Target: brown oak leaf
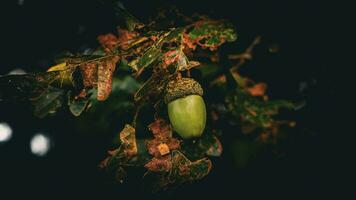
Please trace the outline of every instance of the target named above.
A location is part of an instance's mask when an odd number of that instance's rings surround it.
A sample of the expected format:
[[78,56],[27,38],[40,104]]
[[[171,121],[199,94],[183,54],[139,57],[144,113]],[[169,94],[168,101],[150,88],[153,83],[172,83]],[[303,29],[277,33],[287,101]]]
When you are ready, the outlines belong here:
[[164,54],[163,65],[165,67],[166,67],[175,62],[177,62],[177,59],[178,61],[180,55],[178,50],[173,50],[169,51]]
[[109,52],[115,49],[118,44],[118,39],[114,34],[110,33],[103,35],[99,35],[97,39],[98,39],[99,43],[101,44],[105,51],[105,52]]
[[107,99],[111,92],[112,88],[112,84],[113,74],[116,67],[117,62],[119,61],[119,56],[115,56],[109,59],[106,59],[98,63],[98,77],[97,88],[98,86],[97,98],[99,101],[103,101]]
[[170,126],[164,119],[160,118],[158,118],[152,123],[148,126],[149,130],[152,132],[154,137],[157,138],[162,139],[170,137],[172,137],[172,130]]
[[196,40],[192,40],[189,36],[188,34],[184,33],[183,36],[183,41],[182,39],[183,44],[189,48],[190,49],[195,50],[196,46]]
[[138,36],[138,33],[133,31],[129,31],[126,29],[118,28],[118,38],[117,42],[119,47],[125,50],[129,48],[130,46],[130,41]]
[[163,156],[169,153],[170,151],[170,150],[167,144],[163,143],[162,143],[157,146],[158,150],[162,156]]
[[172,131],[171,127],[165,120],[161,119],[157,119],[156,121],[152,123],[148,126],[150,131],[153,133],[154,138],[146,141],[146,145],[149,153],[155,157],[161,157],[165,155],[171,151],[180,148],[180,142],[177,138],[172,138]]
[[135,131],[135,128],[128,124],[126,124],[123,130],[119,134],[122,147],[123,147],[125,155],[128,156],[132,156],[136,155],[138,150],[137,147]]
[[172,156],[169,155],[159,158],[154,157],[152,160],[145,164],[145,168],[153,172],[167,172],[171,171],[172,167],[172,164],[171,157]]
[[97,74],[98,70],[97,67],[97,63],[95,62],[90,62],[88,63],[87,63],[80,65],[80,68],[82,76],[83,84],[85,88],[88,88],[93,87],[97,85]]
[[211,170],[212,166],[212,162],[208,158],[204,158],[191,162],[185,155],[178,151],[173,151],[172,154],[172,164],[173,162],[172,171],[172,176],[176,178],[178,178],[178,177],[184,182],[188,181],[192,181],[200,179],[206,176]]
[[155,138],[154,139],[146,141],[146,144],[149,154],[153,155],[155,157],[161,157],[162,155],[162,154],[159,147],[163,142],[166,146],[167,145],[169,151],[177,149],[181,148],[180,147],[180,142],[178,139],[174,138],[167,138],[163,139]]

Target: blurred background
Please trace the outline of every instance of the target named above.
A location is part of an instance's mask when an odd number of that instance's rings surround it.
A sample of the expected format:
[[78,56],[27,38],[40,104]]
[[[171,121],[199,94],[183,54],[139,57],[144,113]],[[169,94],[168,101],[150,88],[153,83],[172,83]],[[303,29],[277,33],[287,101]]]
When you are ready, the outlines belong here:
[[[241,143],[232,130],[221,137],[224,150],[222,157],[213,159],[213,168],[210,174],[202,180],[180,188],[171,194],[171,199],[233,197],[240,198],[305,197],[325,195],[330,177],[328,169],[334,164],[323,140],[327,134],[338,129],[331,116],[336,112],[336,108],[328,106],[337,101],[335,81],[330,78],[333,73],[326,60],[328,54],[325,44],[329,37],[329,29],[335,22],[326,17],[330,7],[322,1],[229,1],[225,0],[213,1],[171,1],[167,0],[135,1],[121,1],[127,9],[143,22],[147,22],[150,16],[155,16],[158,7],[175,5],[185,14],[201,13],[220,19],[227,19],[236,25],[239,38],[237,44],[242,50],[248,46],[256,36],[262,36],[262,44],[256,48],[254,59],[243,67],[241,73],[257,81],[262,81],[268,84],[270,99],[286,99],[298,102],[303,102],[301,107],[289,117],[297,121],[299,127],[281,144],[279,153],[275,154],[270,148],[254,153],[254,143]],[[128,111],[108,114],[109,119],[100,119],[89,115],[79,119],[64,111],[59,112],[56,116],[40,119],[33,117],[32,108],[28,102],[0,102],[0,199],[10,199],[24,194],[29,198],[38,198],[42,199],[75,197],[82,198],[92,197],[103,198],[156,198],[144,193],[140,193],[140,174],[129,177],[125,186],[116,185],[107,180],[97,168],[98,163],[106,156],[106,152],[112,145],[113,138],[129,120]],[[45,71],[51,64],[54,56],[66,50],[77,52],[97,45],[96,36],[115,30],[119,22],[108,1],[62,0],[14,0],[0,2],[1,46],[0,75],[29,72]]]

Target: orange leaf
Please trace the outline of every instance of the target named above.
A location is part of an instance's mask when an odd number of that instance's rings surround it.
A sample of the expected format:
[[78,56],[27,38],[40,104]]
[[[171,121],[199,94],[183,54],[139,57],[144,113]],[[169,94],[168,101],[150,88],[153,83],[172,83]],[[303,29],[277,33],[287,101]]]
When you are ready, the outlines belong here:
[[149,153],[154,156],[157,157],[162,157],[162,156],[167,154],[168,153],[172,150],[179,149],[180,147],[180,142],[177,138],[172,138],[172,131],[170,125],[165,121],[162,119],[157,119],[157,120],[149,125],[149,130],[153,133],[154,139],[148,140],[146,141],[146,145]]
[[168,172],[172,169],[172,165],[171,156],[169,155],[166,156],[161,158],[156,158],[154,157],[150,162],[146,163],[145,168],[146,168],[151,171],[156,172]]
[[117,46],[118,42],[118,38],[114,35],[110,33],[109,34],[101,35],[98,36],[98,40],[99,42],[103,47],[106,52],[110,52],[112,50]]
[[85,88],[89,88],[97,85],[97,72],[98,74],[97,65],[95,62],[89,62],[91,63],[87,63],[80,65],[80,68],[82,76],[83,84]]
[[113,74],[116,67],[116,63],[119,61],[119,57],[117,56],[116,56],[109,59],[105,60],[98,64],[98,85],[97,83],[98,89],[97,98],[99,101],[103,101],[107,99],[111,92],[112,88],[112,84]]
[[128,49],[130,43],[130,39],[131,40],[138,36],[138,33],[136,32],[131,32],[125,29],[118,28],[120,29],[116,30],[118,31],[118,36],[119,34],[118,38],[117,43],[118,41],[118,46],[123,49]]
[[248,92],[253,96],[264,96],[267,88],[267,85],[264,83],[260,83],[256,84],[253,86],[247,89]]

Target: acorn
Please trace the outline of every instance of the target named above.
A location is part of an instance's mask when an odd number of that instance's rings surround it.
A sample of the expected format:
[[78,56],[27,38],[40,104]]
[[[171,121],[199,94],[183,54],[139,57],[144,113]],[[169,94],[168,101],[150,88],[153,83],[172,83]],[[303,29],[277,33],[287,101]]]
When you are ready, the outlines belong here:
[[204,101],[202,97],[203,93],[203,90],[200,84],[193,79],[189,78],[180,78],[182,79],[174,80],[170,81],[167,85],[164,100],[168,107],[168,112],[169,118],[174,130],[183,138],[186,139],[202,136],[204,130],[206,122],[206,107]]

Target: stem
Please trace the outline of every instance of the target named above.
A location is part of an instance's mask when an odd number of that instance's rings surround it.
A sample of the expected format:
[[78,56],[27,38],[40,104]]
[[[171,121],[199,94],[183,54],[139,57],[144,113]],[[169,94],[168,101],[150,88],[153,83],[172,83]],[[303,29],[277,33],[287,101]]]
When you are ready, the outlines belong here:
[[[252,54],[255,47],[256,46],[261,43],[261,36],[257,36],[253,41],[247,48],[243,53],[232,55],[222,54],[220,60],[224,61],[220,64],[223,66],[221,71],[219,71],[216,75],[217,78],[213,78],[213,82],[220,78],[222,77],[220,76],[225,76],[227,80],[229,87],[233,87],[233,88],[237,86],[237,84],[233,76],[232,77],[232,73],[236,72],[239,67],[246,63],[247,60],[251,60],[252,58]],[[240,61],[238,63],[233,65],[230,60],[236,60]]]
[[140,110],[142,107],[142,103],[138,104],[140,105],[137,105],[135,113],[133,119],[132,125],[135,129],[136,128],[136,124],[137,120]]
[[233,72],[236,71],[239,67],[243,65],[247,60],[251,60],[252,58],[252,52],[256,45],[257,46],[261,41],[261,36],[257,36],[244,52],[240,54],[234,55],[230,55],[229,54],[228,59],[233,60],[239,60],[239,62],[230,69],[232,73]]

